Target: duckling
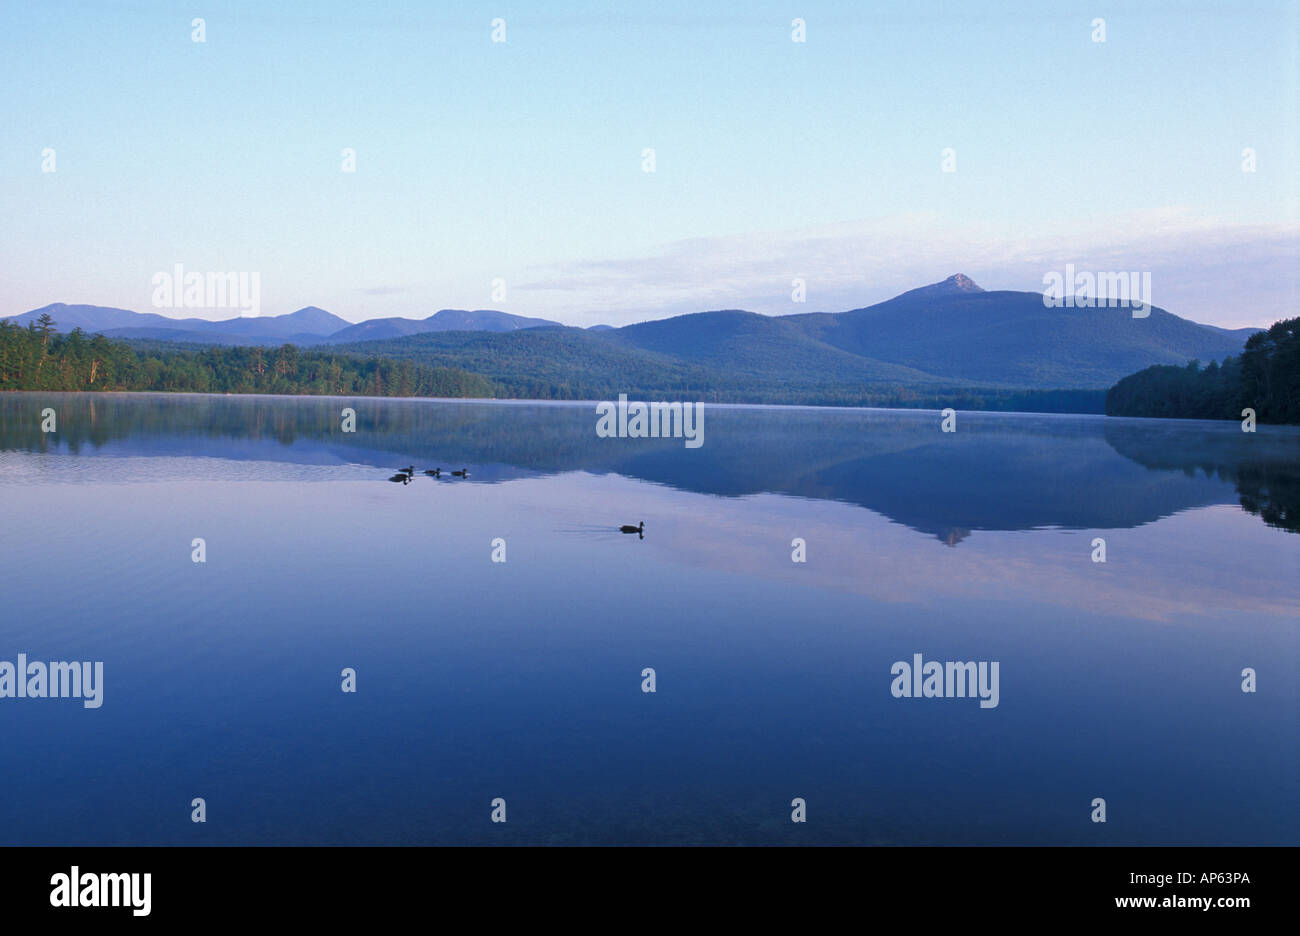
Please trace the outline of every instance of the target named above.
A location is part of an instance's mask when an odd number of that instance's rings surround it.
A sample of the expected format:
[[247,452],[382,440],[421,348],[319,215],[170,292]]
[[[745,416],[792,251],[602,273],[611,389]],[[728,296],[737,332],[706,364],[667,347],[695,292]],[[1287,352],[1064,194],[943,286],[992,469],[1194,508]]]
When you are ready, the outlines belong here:
[[638,526],[624,525],[620,527],[620,532],[627,534],[634,534],[643,535],[644,524],[643,520]]
[[453,470],[451,474],[458,477],[468,477],[469,473],[467,469],[462,469],[460,470]]

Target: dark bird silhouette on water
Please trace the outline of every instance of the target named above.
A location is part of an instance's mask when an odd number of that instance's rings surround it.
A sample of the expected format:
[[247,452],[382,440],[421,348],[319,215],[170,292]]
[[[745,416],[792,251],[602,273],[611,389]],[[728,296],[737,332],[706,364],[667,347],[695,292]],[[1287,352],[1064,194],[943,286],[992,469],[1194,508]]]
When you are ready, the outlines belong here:
[[410,474],[404,473],[399,473],[392,476],[388,479],[391,482],[399,482],[404,484],[408,484],[412,477]]
[[436,478],[440,477],[441,471],[440,467],[433,469],[426,469],[423,473],[428,476]]
[[400,472],[409,475],[413,474],[414,470],[414,466],[409,466],[405,468],[396,469]]
[[627,534],[637,534],[639,539],[643,539],[644,523],[642,520],[638,526],[624,525],[620,527],[620,532]]
[[469,473],[467,469],[463,469],[459,470],[455,470],[451,472],[452,475],[463,478],[468,476]]

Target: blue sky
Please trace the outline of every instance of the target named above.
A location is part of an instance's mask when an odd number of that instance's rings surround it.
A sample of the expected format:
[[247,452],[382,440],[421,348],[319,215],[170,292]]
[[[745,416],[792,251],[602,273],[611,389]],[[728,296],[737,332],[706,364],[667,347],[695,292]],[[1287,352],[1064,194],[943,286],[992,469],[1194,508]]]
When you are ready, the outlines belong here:
[[[0,314],[15,314],[56,300],[151,310],[151,276],[182,262],[188,270],[260,272],[264,315],[316,304],[353,321],[390,314],[421,318],[441,308],[494,308],[586,326],[734,306],[772,314],[853,308],[962,271],[987,288],[1041,290],[1044,273],[1065,268],[1152,271],[1154,303],[1196,320],[1225,325],[1264,324],[1297,312],[1298,232],[1297,39],[1300,4],[1074,3],[563,3],[9,3],[0,8],[5,90],[0,98],[0,210],[7,232],[0,260]],[[791,303],[793,278],[807,280],[807,303]],[[206,43],[191,42],[193,17],[206,19]],[[356,150],[356,173],[340,172],[343,148]],[[493,18],[506,19],[506,43],[491,42]],[[807,42],[790,41],[794,18],[806,21]],[[941,172],[942,150],[956,150],[956,172]],[[1256,151],[1257,171],[1242,172],[1243,148]],[[1092,42],[1095,17],[1106,18],[1106,42]],[[44,149],[55,149],[56,172],[41,172]],[[656,172],[642,172],[643,149],[655,149]],[[505,280],[506,299],[493,301],[492,280]]]

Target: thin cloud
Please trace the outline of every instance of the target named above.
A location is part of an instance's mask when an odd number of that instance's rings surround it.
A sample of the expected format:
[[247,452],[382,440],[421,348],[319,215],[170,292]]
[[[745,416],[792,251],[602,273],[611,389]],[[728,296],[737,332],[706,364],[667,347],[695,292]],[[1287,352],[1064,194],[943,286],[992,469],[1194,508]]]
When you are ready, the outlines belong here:
[[[966,273],[987,289],[1042,291],[1044,275],[1072,263],[1079,270],[1152,272],[1154,303],[1188,319],[1228,327],[1263,325],[1295,313],[1300,232],[1296,226],[1223,224],[1177,207],[1146,216],[1123,216],[1028,235],[1000,224],[952,231],[937,215],[924,214],[771,233],[693,239],[671,243],[646,256],[594,260],[535,270],[516,295],[553,310],[562,305],[569,320],[588,317],[583,309],[599,308],[596,318],[616,324],[709,309],[742,308],[766,314],[843,310],[867,305],[958,272]],[[794,279],[806,282],[806,303],[791,301]]]

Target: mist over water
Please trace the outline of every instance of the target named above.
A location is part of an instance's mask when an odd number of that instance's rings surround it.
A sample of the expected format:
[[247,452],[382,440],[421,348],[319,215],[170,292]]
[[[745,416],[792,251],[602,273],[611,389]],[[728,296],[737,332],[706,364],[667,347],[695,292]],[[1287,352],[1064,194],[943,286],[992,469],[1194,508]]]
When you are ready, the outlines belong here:
[[[706,444],[687,450],[679,440],[597,438],[595,405],[151,395],[0,395],[0,659],[104,661],[104,704],[93,712],[69,700],[0,699],[2,843],[1296,843],[1300,834],[1296,731],[1300,602],[1300,429],[1215,423],[962,412],[947,435],[936,412],[705,406]],[[1000,662],[1000,704],[987,710],[971,699],[894,699],[889,667],[918,653],[928,660]],[[1108,823],[1088,821],[1094,796],[1107,798]],[[509,823],[490,823],[490,801],[508,800]],[[791,798],[807,799],[808,823],[790,823]],[[1243,667],[1259,671],[1259,692],[1240,692]],[[208,800],[208,822],[189,822],[194,796]],[[42,408],[57,410],[58,432],[40,432]],[[358,692],[340,692],[342,668],[356,669]],[[642,668],[656,669],[657,692],[641,692]],[[342,408],[356,409],[357,432],[341,431]],[[206,563],[191,562],[193,538],[206,540]],[[792,539],[806,541],[807,562],[791,562]],[[1106,539],[1107,562],[1091,561],[1095,537]],[[409,485],[387,481],[405,465],[416,469]],[[490,561],[495,538],[506,541],[507,562]],[[618,532],[644,521],[644,538]]]

